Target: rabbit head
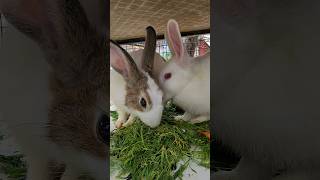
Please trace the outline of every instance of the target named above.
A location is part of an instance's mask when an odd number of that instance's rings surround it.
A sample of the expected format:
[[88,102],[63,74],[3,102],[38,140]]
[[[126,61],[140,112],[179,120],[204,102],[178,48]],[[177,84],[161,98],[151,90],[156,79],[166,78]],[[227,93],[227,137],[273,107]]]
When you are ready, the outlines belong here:
[[[84,8],[78,0],[58,0],[54,1],[32,0],[4,0],[0,2],[0,12],[5,15],[6,20],[23,33],[38,43],[50,67],[49,82],[49,87],[51,98],[48,109],[48,123],[46,127],[48,141],[52,142],[62,149],[73,149],[75,153],[71,154],[82,153],[87,157],[82,156],[83,162],[79,163],[91,172],[93,176],[96,174],[107,176],[106,160],[107,156],[107,136],[108,132],[105,127],[108,121],[108,116],[104,116],[107,110],[108,98],[109,92],[108,83],[107,44],[107,32],[102,32],[107,26],[107,22],[101,23],[106,11],[103,7],[97,9],[100,13],[95,14],[86,7]],[[100,0],[101,4],[105,4],[106,1]],[[63,161],[69,157],[61,157]]]
[[162,70],[160,74],[159,81],[165,93],[165,101],[177,95],[190,81],[193,77],[193,64],[198,62],[192,60],[194,59],[189,55],[186,49],[183,44],[178,24],[175,20],[172,19],[167,22],[167,30],[165,35],[170,49],[172,53],[172,58]]
[[147,35],[145,47],[144,52],[142,58],[142,67],[140,70],[131,56],[131,55],[118,45],[115,42],[111,41],[110,46],[110,64],[114,70],[118,72],[123,78],[126,84],[125,87],[126,90],[125,95],[125,105],[130,112],[136,115],[140,118],[142,122],[151,127],[155,127],[160,124],[163,108],[162,99],[163,95],[161,90],[152,77],[153,75],[153,67],[155,54],[156,42],[156,33],[152,27],[147,27]]

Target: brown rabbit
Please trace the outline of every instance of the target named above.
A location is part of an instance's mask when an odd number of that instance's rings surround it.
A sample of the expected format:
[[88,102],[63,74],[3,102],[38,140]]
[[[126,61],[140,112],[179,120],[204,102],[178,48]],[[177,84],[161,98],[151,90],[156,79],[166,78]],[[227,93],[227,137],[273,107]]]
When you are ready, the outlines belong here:
[[[108,72],[109,64],[107,60],[108,54],[107,39],[105,30],[107,26],[107,1],[101,0],[96,0],[89,6],[87,1],[69,0],[0,0],[0,11],[9,23],[9,27],[3,37],[0,52],[1,56],[0,71],[2,85],[0,92],[0,120],[6,123],[26,156],[28,168],[27,175],[28,180],[60,179],[77,179],[81,175],[86,174],[97,180],[104,180],[109,176],[107,165],[108,129],[107,131],[109,102]],[[57,168],[58,172],[50,172]],[[54,166],[61,165],[62,169]],[[46,60],[47,64],[42,59]]]

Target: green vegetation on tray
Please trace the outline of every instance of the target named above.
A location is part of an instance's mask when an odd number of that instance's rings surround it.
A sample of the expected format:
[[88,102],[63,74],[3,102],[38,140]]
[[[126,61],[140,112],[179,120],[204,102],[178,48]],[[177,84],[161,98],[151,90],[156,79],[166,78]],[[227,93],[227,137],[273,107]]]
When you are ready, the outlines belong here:
[[[119,177],[124,177],[129,175],[133,179],[141,179],[146,176],[149,179],[174,179],[181,178],[183,172],[188,166],[190,160],[196,161],[200,165],[209,168],[210,164],[210,146],[208,138],[199,135],[199,131],[209,130],[208,122],[194,125],[183,121],[175,121],[174,116],[178,115],[175,105],[169,104],[164,111],[161,125],[154,129],[147,127],[138,120],[132,125],[128,127],[115,130],[111,136],[111,172],[117,170],[120,172]],[[175,170],[177,163],[182,161],[184,163]],[[112,112],[111,116],[115,117],[115,112]]]
[[24,178],[26,174],[26,166],[24,161],[23,160],[23,156],[21,155],[16,155],[6,156],[0,155],[0,171],[4,172],[9,178],[17,179],[17,180],[21,179],[25,179]]

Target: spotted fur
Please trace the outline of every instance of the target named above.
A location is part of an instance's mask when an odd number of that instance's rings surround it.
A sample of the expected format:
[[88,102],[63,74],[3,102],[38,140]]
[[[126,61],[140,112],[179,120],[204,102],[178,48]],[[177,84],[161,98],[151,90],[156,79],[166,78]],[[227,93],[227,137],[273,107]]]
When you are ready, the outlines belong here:
[[[162,58],[155,53],[156,43],[156,33],[152,27],[146,27],[147,36],[144,50],[130,53],[130,54],[114,42],[111,40],[110,49],[110,64],[113,69],[111,70],[110,83],[110,97],[112,102],[117,106],[119,115],[116,125],[119,128],[122,124],[129,125],[130,120],[134,120],[133,116],[137,116],[147,125],[154,128],[160,124],[163,109],[162,102],[162,98],[163,94],[158,85],[153,78],[157,79],[157,76],[160,71],[158,68],[163,66],[164,62]],[[142,98],[146,101],[146,107],[144,107],[139,103]],[[159,65],[158,67],[154,69],[154,65]],[[128,117],[129,113],[132,117]],[[128,122],[125,121],[129,118]]]

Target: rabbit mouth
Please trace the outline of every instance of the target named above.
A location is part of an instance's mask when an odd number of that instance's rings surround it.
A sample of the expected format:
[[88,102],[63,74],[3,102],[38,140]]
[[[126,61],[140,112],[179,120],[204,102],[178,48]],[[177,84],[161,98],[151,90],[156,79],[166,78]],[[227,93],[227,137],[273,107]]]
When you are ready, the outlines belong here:
[[137,113],[143,123],[152,128],[154,128],[158,126],[161,122],[162,112],[164,107],[161,105],[157,105],[159,106],[154,106],[150,111],[146,112]]

